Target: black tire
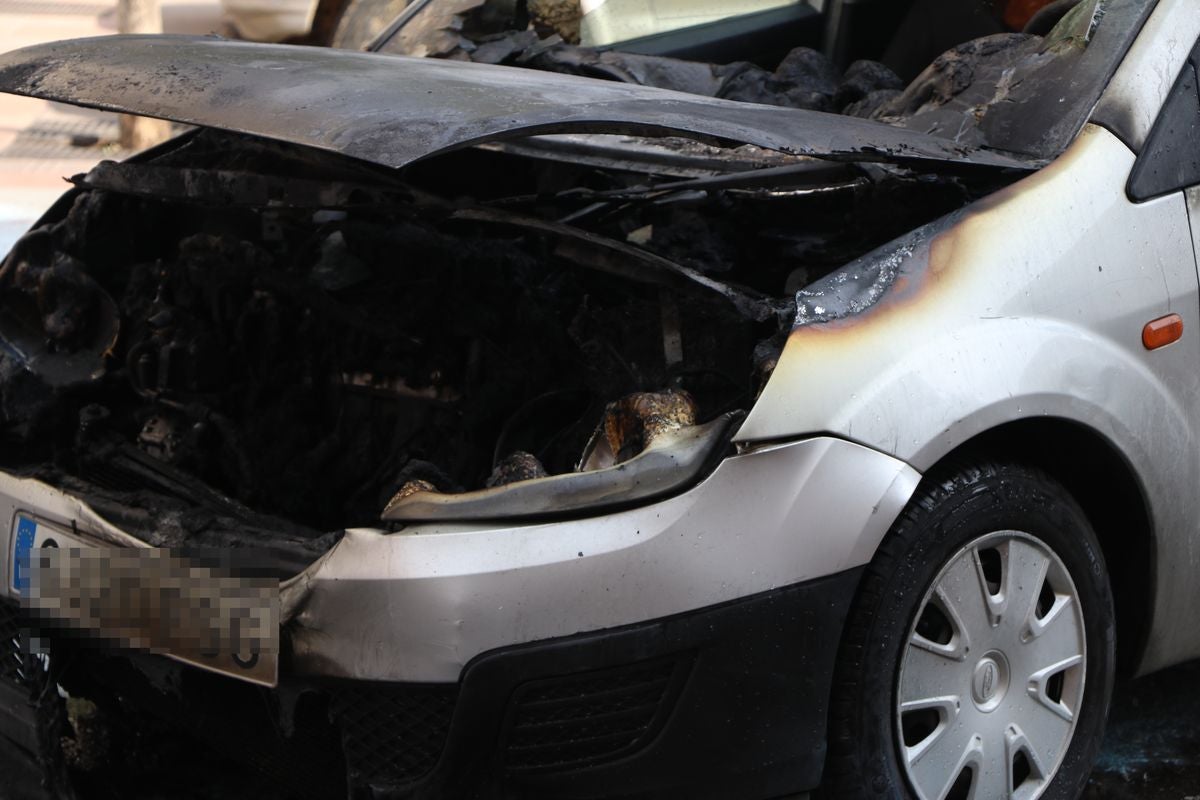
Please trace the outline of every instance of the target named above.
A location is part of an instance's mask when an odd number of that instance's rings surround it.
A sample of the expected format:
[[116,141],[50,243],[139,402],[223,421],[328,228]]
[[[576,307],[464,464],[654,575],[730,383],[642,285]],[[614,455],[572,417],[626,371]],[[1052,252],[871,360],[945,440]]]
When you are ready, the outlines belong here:
[[1102,741],[1115,671],[1115,628],[1111,594],[1101,550],[1084,512],[1060,484],[1036,469],[1012,465],[987,464],[960,468],[927,478],[880,547],[865,572],[849,616],[839,653],[830,708],[829,747],[823,795],[840,800],[891,798],[903,800],[917,796],[909,784],[901,754],[895,706],[900,663],[916,613],[943,566],[967,544],[993,531],[1021,531],[1036,537],[1056,554],[1074,582],[1082,612],[1086,658],[1082,700],[1066,755],[1041,796],[1042,800],[1075,800],[1083,790]]

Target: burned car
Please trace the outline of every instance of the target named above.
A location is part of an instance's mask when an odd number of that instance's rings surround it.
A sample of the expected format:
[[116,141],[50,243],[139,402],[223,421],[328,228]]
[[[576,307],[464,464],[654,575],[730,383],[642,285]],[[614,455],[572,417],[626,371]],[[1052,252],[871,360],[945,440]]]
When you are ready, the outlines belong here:
[[[49,795],[135,796],[137,787],[180,777],[180,753],[211,752],[210,782],[243,767],[271,792],[296,797],[779,797],[820,787],[832,797],[967,798],[1076,797],[1099,747],[1113,681],[1200,656],[1197,518],[1198,288],[1195,236],[1200,15],[1188,0],[1078,0],[1037,8],[1016,32],[996,17],[957,43],[930,39],[933,63],[916,73],[850,0],[788,7],[799,41],[775,62],[696,57],[688,48],[739,46],[728,25],[614,49],[484,16],[486,3],[413,3],[367,53],[177,37],[113,37],[35,46],[0,57],[0,90],[189,125],[161,147],[79,176],[0,267],[0,581],[2,757],[26,765]],[[884,3],[902,31],[933,27],[937,3]]]

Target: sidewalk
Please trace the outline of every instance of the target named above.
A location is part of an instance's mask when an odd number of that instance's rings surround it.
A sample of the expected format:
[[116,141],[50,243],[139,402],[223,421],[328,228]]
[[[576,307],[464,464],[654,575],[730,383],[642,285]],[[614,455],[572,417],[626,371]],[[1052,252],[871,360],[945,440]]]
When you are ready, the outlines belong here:
[[[116,143],[117,121],[116,115],[0,93],[0,257],[7,253],[11,245],[66,188],[63,178],[86,171],[99,160],[127,156]],[[79,37],[116,34],[116,0],[0,0],[0,53],[37,43]],[[164,31],[174,33],[230,33],[222,20],[219,0],[162,0]]]

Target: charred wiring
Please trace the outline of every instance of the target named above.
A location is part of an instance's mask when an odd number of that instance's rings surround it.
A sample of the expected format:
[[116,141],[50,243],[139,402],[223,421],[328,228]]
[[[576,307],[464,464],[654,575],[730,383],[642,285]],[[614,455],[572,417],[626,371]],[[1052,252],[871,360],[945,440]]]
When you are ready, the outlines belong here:
[[832,269],[990,188],[957,176],[766,158],[768,169],[667,176],[529,157],[503,149],[466,151],[418,165],[402,177],[334,156],[203,130],[156,159],[103,165],[80,177],[58,215],[24,237],[4,264],[0,405],[8,466],[71,488],[132,531],[157,544],[232,542],[250,532],[319,553],[318,532],[378,523],[389,502],[416,491],[454,493],[595,468],[584,461],[598,440],[609,446],[608,466],[636,456],[653,438],[661,405],[691,426],[749,406],[772,369],[794,315],[794,292]]

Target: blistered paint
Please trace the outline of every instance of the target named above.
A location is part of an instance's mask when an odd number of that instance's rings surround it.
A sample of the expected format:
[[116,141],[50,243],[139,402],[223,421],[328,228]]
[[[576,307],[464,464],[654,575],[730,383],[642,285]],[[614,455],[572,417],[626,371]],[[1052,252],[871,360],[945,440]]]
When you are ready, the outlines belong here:
[[[810,431],[830,432],[884,451],[924,471],[969,438],[1004,423],[1027,418],[1054,417],[1081,423],[1109,440],[1132,464],[1144,484],[1156,524],[1159,565],[1152,648],[1146,655],[1146,667],[1200,654],[1200,632],[1172,624],[1200,604],[1200,589],[1191,577],[1200,562],[1200,541],[1193,535],[1200,510],[1192,488],[1200,481],[1200,455],[1192,411],[1200,400],[1200,330],[1196,269],[1186,207],[1181,194],[1135,206],[1122,191],[1135,156],[1107,130],[1092,126],[1055,164],[930,227],[924,240],[903,243],[884,256],[894,261],[896,274],[886,291],[861,311],[793,329],[774,375],[737,436],[746,441],[777,439]],[[1140,341],[1144,323],[1173,311],[1185,318],[1183,340],[1149,354]]]

